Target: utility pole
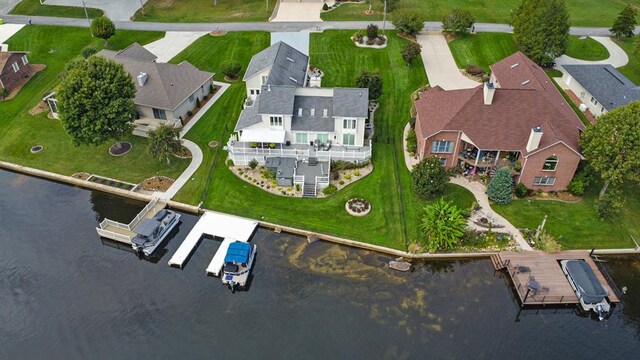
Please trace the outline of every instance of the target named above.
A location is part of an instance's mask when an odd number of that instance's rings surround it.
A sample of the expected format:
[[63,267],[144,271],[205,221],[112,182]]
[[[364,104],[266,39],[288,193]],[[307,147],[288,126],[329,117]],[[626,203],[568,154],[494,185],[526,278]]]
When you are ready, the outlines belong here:
[[266,7],[265,11],[268,16],[268,0],[266,0]]
[[383,19],[383,35],[387,35],[385,33],[386,23],[387,5],[387,1],[385,0],[384,2]]
[[91,22],[88,15],[88,11],[87,10],[85,1],[83,0],[82,2],[86,18],[88,22],[90,32],[93,37],[93,34],[91,30]]

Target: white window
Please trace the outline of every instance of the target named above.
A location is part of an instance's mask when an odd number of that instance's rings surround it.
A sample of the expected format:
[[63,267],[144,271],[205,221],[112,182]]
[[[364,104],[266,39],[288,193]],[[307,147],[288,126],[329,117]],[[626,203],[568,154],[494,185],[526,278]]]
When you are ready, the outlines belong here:
[[356,129],[357,120],[355,119],[343,119],[343,128],[346,129]]
[[17,62],[14,62],[12,65],[12,67],[14,71],[14,72],[18,72],[19,68],[19,66]]
[[555,171],[557,166],[558,160],[559,159],[555,156],[551,156],[545,160],[545,162],[543,166],[543,171]]
[[590,102],[591,100],[591,103],[597,106],[598,105],[598,101],[592,96]]
[[545,185],[549,186],[554,185],[556,178],[557,177],[535,177],[533,183],[533,185]]
[[153,108],[152,111],[153,109],[154,118],[158,119],[167,120],[166,114],[165,110]]
[[303,114],[303,110],[304,109],[300,108],[298,110],[298,117],[301,117]]
[[282,127],[283,122],[283,118],[280,116],[270,116],[270,126],[275,127]]
[[310,109],[310,116],[315,116],[315,108],[311,108],[313,109]]
[[295,133],[296,141],[297,144],[304,144],[308,143],[308,134],[306,133]]
[[355,145],[355,134],[343,134],[343,144],[341,145]]
[[262,75],[261,80],[263,85],[266,84],[266,83],[268,79],[268,75]]
[[449,141],[434,141],[433,140],[432,145],[431,153],[452,153],[453,149],[453,142]]
[[26,55],[24,55],[21,57],[22,61],[23,65],[24,65],[28,64],[28,60]]
[[316,143],[325,144],[327,144],[328,143],[329,135],[328,133],[320,133],[316,135]]
[[328,109],[323,109],[323,117],[326,117],[324,118],[328,117]]

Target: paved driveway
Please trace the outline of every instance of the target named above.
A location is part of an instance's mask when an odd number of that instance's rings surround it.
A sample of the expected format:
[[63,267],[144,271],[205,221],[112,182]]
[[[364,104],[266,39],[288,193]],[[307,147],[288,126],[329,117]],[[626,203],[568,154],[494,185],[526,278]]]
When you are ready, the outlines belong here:
[[158,57],[157,62],[166,63],[190,45],[196,40],[208,32],[198,32],[176,31],[171,32],[166,32],[163,38],[143,46],[148,50]]
[[318,22],[322,21],[320,17],[323,3],[319,2],[310,3],[284,2],[281,1],[277,10],[277,15],[270,21],[275,22]]
[[610,64],[616,68],[624,66],[628,63],[629,59],[624,50],[619,46],[609,37],[601,37],[593,36],[592,38],[600,43],[607,48],[610,56],[607,59],[599,61],[589,61],[572,58],[566,55],[563,55],[556,59],[556,65],[571,65],[576,64],[580,65],[585,64]]
[[21,1],[22,0],[0,0],[0,14],[7,14],[17,3]]
[[[85,0],[86,7],[102,9],[109,18],[114,21],[128,21],[141,6],[140,1],[146,4],[147,0]],[[82,7],[82,0],[46,0],[45,5],[60,5]]]
[[437,85],[446,90],[462,89],[475,87],[480,84],[462,75],[455,62],[444,36],[440,34],[419,34],[416,39],[422,47],[421,53],[429,83],[433,87]]

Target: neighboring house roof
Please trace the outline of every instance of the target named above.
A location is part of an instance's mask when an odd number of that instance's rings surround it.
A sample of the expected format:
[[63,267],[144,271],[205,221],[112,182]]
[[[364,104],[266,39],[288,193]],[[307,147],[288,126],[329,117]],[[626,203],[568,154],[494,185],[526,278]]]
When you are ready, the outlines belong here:
[[289,115],[293,114],[293,110],[296,87],[292,86],[273,86],[263,85],[261,89],[261,94],[257,97],[261,98],[258,109],[260,114],[276,114]]
[[617,70],[610,64],[604,65],[564,65],[563,68],[602,105],[608,110],[612,110],[618,107],[624,106],[634,101],[640,100],[640,87],[627,78]]
[[27,53],[28,52],[10,51],[0,51],[0,74],[3,74],[4,70],[6,66],[11,65],[6,63],[8,62],[10,56],[14,54],[22,55],[26,55]]
[[369,96],[367,88],[334,88],[334,105],[333,110],[334,116],[343,117],[368,117],[368,102],[369,104],[368,96]]
[[[325,96],[296,96],[294,103],[294,112],[291,126],[291,130],[296,131],[320,131],[333,132],[335,127],[335,121],[332,116],[335,100],[334,98]],[[325,108],[327,112],[327,117],[323,116]],[[302,109],[302,115],[299,117],[299,109]],[[310,115],[313,108],[314,115]]]
[[490,67],[493,75],[497,81],[497,87],[501,88],[516,89],[533,89],[547,97],[548,103],[554,106],[564,117],[568,124],[574,125],[584,130],[584,126],[580,120],[557,89],[552,81],[546,74],[543,69],[522,53],[518,51]]
[[245,81],[249,78],[268,68],[271,68],[268,79],[266,84],[273,85],[287,85],[304,86],[309,59],[306,55],[283,42],[279,41],[262,51],[254,55],[251,60],[243,78]]
[[543,130],[543,135],[538,148],[543,148],[561,141],[578,153],[580,132],[578,127],[567,124],[562,115],[555,107],[549,105],[548,98],[537,90],[523,90],[497,88],[491,105],[485,105],[482,85],[472,89],[467,89],[446,91],[438,86],[420,94],[420,99],[415,102],[424,138],[429,137],[441,131],[462,131],[479,149],[520,151],[527,155],[525,149],[532,127],[541,126]]
[[[136,89],[135,104],[168,110],[173,110],[205,83],[213,77],[213,73],[202,71],[186,61],[179,64],[155,63],[151,58],[152,54],[137,44],[135,44],[119,52],[104,50],[100,51],[97,55],[109,58],[123,65],[126,71],[132,76]],[[147,73],[147,79],[143,86],[138,83],[137,76],[142,73]]]

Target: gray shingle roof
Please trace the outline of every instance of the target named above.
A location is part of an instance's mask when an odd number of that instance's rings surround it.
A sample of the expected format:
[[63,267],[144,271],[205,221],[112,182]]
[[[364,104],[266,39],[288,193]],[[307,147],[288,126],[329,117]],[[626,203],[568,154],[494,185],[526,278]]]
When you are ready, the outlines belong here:
[[296,86],[269,86],[265,85],[261,87],[260,102],[258,109],[260,114],[278,114],[289,115],[293,114],[293,110]]
[[612,66],[609,64],[604,65],[565,65],[562,67],[608,110],[612,110],[618,107],[627,105],[629,103],[640,99],[640,87],[637,86]]
[[133,43],[128,47],[122,50],[117,53],[116,57],[121,58],[127,58],[140,60],[153,61],[157,60],[157,56],[152,53],[139,44],[137,43]]
[[262,122],[262,118],[260,114],[259,116],[258,110],[260,102],[260,95],[254,101],[253,106],[244,108],[241,113],[235,127],[234,132],[237,132],[254,125]]
[[333,112],[333,116],[344,117],[368,117],[368,89],[364,88],[335,88],[334,91]]
[[[296,96],[294,103],[294,114],[291,126],[291,130],[316,131],[334,132],[335,122],[333,118],[333,100],[331,97],[321,96]],[[324,109],[327,109],[327,116],[323,117]],[[302,110],[302,116],[298,116],[300,107]],[[311,116],[311,109],[314,109],[314,116]]]
[[[130,47],[120,52],[115,52],[106,50],[100,51],[97,55],[109,58],[123,65],[126,71],[132,76],[136,89],[135,104],[169,110],[173,110],[185,100],[202,85],[213,77],[213,73],[202,71],[185,61],[177,65],[173,64],[157,63],[149,60],[149,56],[139,49]],[[148,77],[144,86],[140,86],[136,78],[141,73],[147,73]],[[130,56],[140,55],[139,59]],[[120,56],[126,50],[126,56]]]
[[291,85],[304,86],[309,58],[304,54],[285,43],[280,41],[253,56],[243,78],[244,81],[267,68],[272,67],[266,84],[272,85]]

